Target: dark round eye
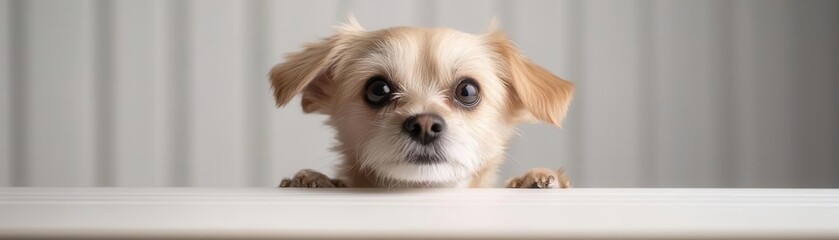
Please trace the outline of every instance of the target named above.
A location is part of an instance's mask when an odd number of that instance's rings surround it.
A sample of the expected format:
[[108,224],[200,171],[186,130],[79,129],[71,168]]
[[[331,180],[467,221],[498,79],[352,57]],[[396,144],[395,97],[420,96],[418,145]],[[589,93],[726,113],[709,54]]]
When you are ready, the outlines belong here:
[[480,99],[479,96],[479,88],[476,81],[468,78],[460,82],[455,90],[455,96],[458,101],[464,105],[468,107],[476,106]]
[[376,76],[368,80],[365,90],[365,98],[368,103],[373,106],[380,106],[386,103],[391,99],[391,95],[393,92],[393,88],[389,84],[384,78],[380,76]]

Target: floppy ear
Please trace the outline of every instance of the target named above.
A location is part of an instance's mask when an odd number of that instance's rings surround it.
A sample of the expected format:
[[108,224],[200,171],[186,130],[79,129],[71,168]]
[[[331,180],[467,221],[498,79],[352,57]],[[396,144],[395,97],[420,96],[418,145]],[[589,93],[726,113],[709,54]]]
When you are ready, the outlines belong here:
[[302,93],[302,107],[304,112],[309,113],[316,112],[328,114],[330,112],[332,89],[332,80],[331,72],[340,55],[347,47],[347,43],[352,36],[364,31],[354,18],[350,15],[347,23],[336,27],[338,34],[317,42],[306,44],[303,51],[287,55],[285,62],[274,66],[269,73],[271,84],[278,107],[283,107],[296,95]]
[[513,42],[508,39],[504,34],[499,31],[494,30],[486,36],[499,55],[504,79],[506,80],[513,93],[515,104],[527,111],[539,121],[560,127],[573,96],[574,88],[573,83],[562,79],[552,74],[545,69],[533,63],[521,55]]
[[285,62],[277,65],[272,68],[269,75],[277,106],[280,107],[285,106],[293,97],[302,92],[303,94],[302,105],[304,112],[308,113],[321,110],[328,105],[330,92],[328,88],[329,84],[329,76],[328,72],[331,65],[331,59],[334,58],[333,47],[334,39],[327,39],[320,42],[307,44],[304,51],[288,55]]

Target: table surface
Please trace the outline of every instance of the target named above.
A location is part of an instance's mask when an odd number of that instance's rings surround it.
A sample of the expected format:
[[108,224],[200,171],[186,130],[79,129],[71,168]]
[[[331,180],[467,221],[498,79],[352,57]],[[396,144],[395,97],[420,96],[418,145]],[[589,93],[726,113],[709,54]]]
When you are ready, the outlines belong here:
[[385,238],[444,239],[492,238],[497,239],[553,238],[584,239],[627,238],[641,239],[706,238],[751,238],[766,239],[839,238],[839,189],[567,189],[563,190],[525,189],[451,189],[417,190],[283,189],[263,188],[226,189],[206,188],[0,188],[0,238],[149,238],[164,237],[208,239],[215,238],[362,239]]

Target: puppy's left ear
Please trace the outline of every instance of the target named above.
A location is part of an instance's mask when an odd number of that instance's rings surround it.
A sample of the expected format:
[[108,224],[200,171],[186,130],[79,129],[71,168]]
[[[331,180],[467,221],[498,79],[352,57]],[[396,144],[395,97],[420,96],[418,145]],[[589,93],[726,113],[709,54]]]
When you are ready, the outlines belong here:
[[503,77],[511,89],[514,96],[514,104],[522,108],[539,121],[560,127],[573,96],[574,88],[573,83],[556,76],[522,56],[514,43],[507,38],[503,33],[497,30],[493,30],[485,36],[500,56],[499,64],[502,69]]

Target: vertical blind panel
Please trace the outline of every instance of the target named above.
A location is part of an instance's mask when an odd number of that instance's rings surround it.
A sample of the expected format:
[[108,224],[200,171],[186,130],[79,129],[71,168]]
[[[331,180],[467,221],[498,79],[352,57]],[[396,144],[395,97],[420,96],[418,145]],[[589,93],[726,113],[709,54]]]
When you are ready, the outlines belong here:
[[24,63],[26,79],[25,106],[27,115],[26,132],[26,171],[28,186],[93,186],[95,179],[95,130],[96,126],[94,72],[94,39],[93,4],[89,1],[27,1],[25,13],[27,48],[25,49],[26,59]]
[[800,165],[799,174],[801,178],[798,186],[830,187],[839,185],[839,130],[839,83],[839,46],[839,29],[834,25],[839,22],[839,17],[836,13],[839,8],[839,2],[831,1],[814,1],[796,5],[796,12],[794,18],[802,20],[796,25],[805,27],[796,27],[793,34],[799,37],[796,48],[795,62],[799,68],[796,73],[796,79],[807,80],[807,84],[796,84],[794,92],[796,97],[799,101],[795,106],[797,123],[794,127],[801,129],[796,136],[796,140],[800,158],[809,160]]
[[[839,81],[835,81],[839,78],[839,68],[834,67],[839,64],[839,46],[833,45],[832,51],[826,51],[829,53],[828,58],[828,73],[823,81],[830,82],[825,85],[830,85],[829,89],[834,89],[834,91],[827,90],[830,92],[828,101],[833,104],[828,104],[828,108],[832,110],[826,110],[826,112],[833,117],[826,119],[829,127],[817,130],[821,132],[825,129],[833,129],[833,133],[823,133],[826,135],[825,140],[828,145],[829,150],[828,157],[823,160],[829,162],[832,166],[831,170],[832,182],[831,186],[835,187],[839,185],[839,161],[835,161],[839,158],[839,148],[835,147],[839,142],[839,114],[839,94],[835,94],[837,89],[839,89]],[[839,9],[839,3],[831,1],[827,8],[821,9],[828,13],[823,15],[830,17],[826,17],[828,25],[826,26],[829,30],[825,41],[831,43],[839,42],[839,30],[832,23],[839,22],[839,16],[832,11],[834,9]],[[814,141],[822,141],[822,139],[817,139]]]
[[726,178],[720,170],[726,167],[725,160],[720,143],[725,141],[722,125],[729,124],[718,111],[728,97],[723,95],[727,93],[725,83],[731,81],[725,70],[728,64],[725,44],[731,39],[725,39],[727,35],[719,30],[724,28],[725,11],[717,7],[723,2],[657,1],[655,7],[654,62],[654,72],[645,76],[653,78],[655,93],[654,99],[655,117],[655,154],[657,179],[666,187],[680,186],[687,187],[722,187]]
[[11,129],[12,125],[11,106],[11,79],[12,75],[10,69],[12,55],[11,50],[11,37],[10,39],[11,24],[9,20],[10,12],[10,4],[8,0],[4,0],[0,2],[0,16],[7,18],[0,25],[0,57],[0,86],[0,114],[0,187],[7,187],[11,186],[12,178],[12,159],[11,146],[12,142]]
[[[300,169],[308,168],[320,171],[330,175],[334,174],[334,166],[339,156],[328,149],[334,144],[332,131],[323,124],[327,119],[324,115],[314,114],[303,114],[299,97],[294,99],[283,108],[277,109],[273,107],[273,96],[271,95],[272,103],[269,128],[270,134],[268,163],[265,172],[266,176],[275,178],[274,183],[278,185],[281,177],[291,177]],[[273,1],[268,4],[271,13],[268,18],[270,23],[267,50],[271,65],[286,61],[284,56],[290,53],[301,51],[304,43],[318,41],[333,34],[332,27],[343,21],[344,8],[340,6],[340,2],[332,1]],[[266,68],[263,73],[267,74],[270,69]],[[301,19],[305,19],[305,24],[301,24]]]
[[[581,34],[582,16],[580,12],[582,3],[576,0],[557,1],[553,11],[557,12],[554,27],[558,37],[554,43],[557,48],[557,52],[552,52],[555,56],[555,66],[550,66],[550,70],[559,77],[577,84],[584,80],[581,71]],[[575,94],[559,134],[554,136],[560,140],[555,147],[561,152],[557,159],[551,159],[552,162],[557,162],[564,168],[571,179],[579,179],[582,174],[581,143],[582,127],[584,123],[582,119],[583,106],[574,104],[579,95]],[[539,48],[534,48],[534,53]]]
[[269,47],[273,44],[269,42],[270,34],[270,17],[273,13],[267,0],[247,1],[246,12],[246,34],[248,58],[246,61],[246,76],[243,80],[246,86],[246,107],[248,114],[247,130],[246,155],[244,161],[248,163],[249,186],[275,186],[278,177],[276,169],[269,168],[271,147],[269,143],[271,134],[270,128],[272,111],[276,111],[267,76],[268,69],[275,63],[273,59],[278,56],[271,53]]
[[[575,23],[567,16],[555,13],[562,10],[558,1],[540,0],[538,1],[518,1],[510,3],[507,10],[500,11],[510,11],[505,22],[509,23],[506,31],[520,49],[522,54],[534,63],[543,67],[549,71],[570,81],[578,81],[578,79],[571,79],[566,76],[567,67],[562,67],[572,56],[565,48],[574,37],[569,35],[570,26]],[[573,135],[554,126],[543,124],[526,124],[519,127],[521,135],[513,141],[509,152],[510,158],[504,172],[511,175],[519,175],[534,167],[545,167],[555,169],[562,167],[576,171],[577,168],[572,149],[574,145]],[[569,172],[570,175],[578,176],[579,172]],[[565,124],[570,129],[576,126]]]
[[[753,145],[743,144],[748,139],[754,139],[745,135],[749,133],[746,128],[751,124],[750,119],[747,119],[749,114],[754,114],[749,105],[749,99],[745,92],[749,86],[749,82],[753,83],[756,79],[754,70],[758,64],[752,62],[754,59],[749,57],[749,53],[754,51],[752,42],[758,37],[752,35],[757,33],[751,28],[753,11],[749,8],[754,6],[754,2],[740,1],[733,3],[732,9],[733,15],[732,38],[734,39],[733,56],[733,65],[735,66],[733,84],[734,92],[737,92],[732,102],[734,104],[735,136],[735,145],[736,149],[734,153],[737,169],[742,169],[749,167],[747,158],[755,159],[756,150]],[[755,176],[746,176],[746,170],[743,170],[735,176],[735,185],[739,187],[749,186],[756,183]]]
[[422,1],[422,3],[434,5],[431,12],[433,21],[432,25],[438,27],[443,27],[455,29],[471,33],[482,33],[489,25],[491,21],[497,14],[493,2],[480,0],[450,1],[440,0],[434,1]]
[[[839,146],[836,136],[839,131],[836,127],[838,120],[834,114],[839,108],[839,100],[836,99],[839,81],[839,77],[835,74],[839,61],[839,48],[837,36],[839,30],[835,25],[839,20],[836,13],[839,8],[839,3],[828,1],[811,1],[807,2],[796,2],[792,7],[795,23],[791,34],[797,38],[793,47],[794,51],[792,58],[793,78],[802,83],[792,85],[789,90],[795,97],[791,114],[795,117],[793,126],[795,133],[794,137],[797,161],[797,185],[801,186],[822,187],[834,186],[832,178],[838,179],[834,173],[839,165],[839,156],[830,153]],[[823,46],[823,42],[832,44],[828,46]]]
[[746,6],[742,28],[743,33],[738,52],[738,58],[742,61],[737,70],[743,73],[740,91],[743,97],[742,116],[739,126],[742,138],[740,150],[744,152],[740,156],[743,180],[746,185],[760,187],[789,187],[795,185],[798,159],[794,149],[795,123],[796,116],[792,115],[794,108],[790,89],[797,82],[788,80],[795,78],[791,66],[793,62],[789,56],[793,56],[792,48],[796,42],[791,30],[797,27],[790,19],[792,2],[768,1],[766,2],[737,2]]
[[646,167],[640,156],[641,141],[647,141],[645,133],[638,131],[644,122],[640,113],[641,107],[639,100],[642,88],[649,87],[642,84],[642,74],[639,70],[640,62],[645,60],[640,49],[642,33],[636,30],[641,26],[638,5],[631,2],[587,1],[583,3],[584,10],[583,41],[582,48],[586,55],[582,58],[584,80],[579,83],[577,105],[584,109],[582,116],[586,123],[581,126],[585,134],[582,147],[583,175],[579,181],[586,186],[600,186],[621,187],[640,186]]
[[246,182],[245,152],[246,112],[244,107],[246,86],[245,76],[246,42],[243,37],[245,26],[243,2],[217,1],[193,1],[190,10],[189,25],[190,29],[189,62],[189,86],[194,92],[188,103],[192,111],[190,140],[191,144],[191,183],[195,186],[244,186]]
[[[149,25],[152,29],[157,29],[152,38],[150,46],[151,56],[151,77],[148,81],[152,82],[151,98],[146,100],[150,102],[153,118],[149,124],[154,125],[152,136],[152,142],[147,144],[153,145],[153,156],[149,165],[156,174],[151,176],[154,180],[144,184],[170,186],[174,185],[173,169],[175,158],[173,153],[174,139],[173,99],[174,82],[178,80],[185,81],[185,79],[178,79],[174,76],[175,68],[174,48],[176,40],[173,33],[173,8],[168,0],[153,0],[151,8],[151,17]],[[181,162],[187,159],[180,159]]]
[[115,126],[114,137],[114,150],[115,180],[117,186],[165,186],[167,173],[165,169],[167,164],[161,154],[162,150],[156,142],[161,139],[158,129],[162,128],[158,109],[167,104],[161,100],[166,99],[160,86],[162,76],[160,66],[155,63],[162,58],[161,41],[155,41],[167,32],[161,31],[155,23],[161,20],[161,3],[152,1],[119,1],[113,3],[113,48],[113,60],[114,74],[113,79]]
[[424,9],[422,4],[428,4],[421,1],[398,0],[390,1],[364,0],[348,0],[348,9],[355,14],[362,25],[369,30],[376,30],[396,26],[417,26],[422,25],[423,14],[427,14],[421,10]]
[[[834,173],[839,163],[839,156],[831,153],[839,144],[836,137],[839,133],[836,126],[838,121],[833,113],[839,112],[839,102],[836,98],[839,84],[839,75],[835,74],[839,61],[839,48],[837,36],[838,30],[833,23],[839,22],[839,18],[835,14],[839,7],[839,3],[831,1],[815,1],[795,4],[792,8],[794,12],[792,17],[796,22],[792,30],[796,40],[794,48],[794,78],[803,80],[805,84],[795,84],[790,88],[795,97],[793,112],[795,123],[795,145],[797,156],[804,161],[799,162],[798,167],[799,185],[803,185],[823,187],[831,186],[832,178],[839,179]],[[821,42],[832,43],[828,46],[822,46]]]

